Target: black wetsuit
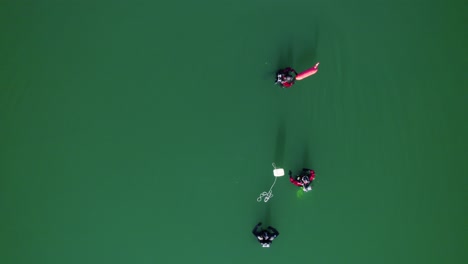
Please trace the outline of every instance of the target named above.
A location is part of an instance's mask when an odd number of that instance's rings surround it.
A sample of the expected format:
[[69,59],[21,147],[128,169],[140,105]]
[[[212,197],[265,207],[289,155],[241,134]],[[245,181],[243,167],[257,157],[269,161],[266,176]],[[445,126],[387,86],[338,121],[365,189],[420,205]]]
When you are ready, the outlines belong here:
[[[297,72],[293,69],[289,67],[286,68],[281,70],[280,69],[277,73],[277,78],[275,84],[279,84],[284,88],[290,88],[293,84],[294,86],[295,78],[296,74],[297,76]],[[293,77],[293,73],[295,74]]]
[[279,232],[274,228],[270,226],[269,226],[265,229],[260,228],[261,224],[262,223],[258,223],[254,228],[252,232],[255,237],[257,238],[258,242],[264,246],[269,246],[275,238],[279,236]]

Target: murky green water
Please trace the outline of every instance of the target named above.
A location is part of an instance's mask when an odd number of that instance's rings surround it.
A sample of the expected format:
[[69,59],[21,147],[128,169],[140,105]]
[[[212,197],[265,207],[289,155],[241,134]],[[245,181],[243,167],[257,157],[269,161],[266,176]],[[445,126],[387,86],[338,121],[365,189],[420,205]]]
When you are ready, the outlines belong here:
[[[467,259],[467,133],[467,4],[462,1],[258,1],[221,2],[212,0],[172,2],[143,1],[0,1],[0,263],[38,263],[257,263],[465,263]],[[279,178],[273,190],[274,197],[267,203],[256,203],[256,197],[273,183],[271,162],[294,171],[306,166],[316,170],[318,182],[313,192],[300,196],[286,177]],[[321,62],[319,73],[284,91],[272,85],[274,72],[278,67],[291,66],[300,72],[317,62]],[[276,227],[281,233],[270,249],[261,249],[250,232],[258,220]]]

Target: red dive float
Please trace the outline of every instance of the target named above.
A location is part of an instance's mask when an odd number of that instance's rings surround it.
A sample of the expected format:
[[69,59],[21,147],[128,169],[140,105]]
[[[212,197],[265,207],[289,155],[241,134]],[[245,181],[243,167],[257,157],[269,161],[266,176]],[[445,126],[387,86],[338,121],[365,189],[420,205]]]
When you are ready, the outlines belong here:
[[302,80],[317,73],[319,64],[318,62],[314,67],[308,69],[296,75],[295,79],[298,80]]
[[316,65],[300,73],[298,73],[293,69],[289,67],[279,70],[276,74],[276,79],[275,84],[279,84],[280,86],[284,88],[289,88],[293,86],[296,80],[302,80],[308,77],[313,75],[318,72],[318,68],[319,64],[318,62]]

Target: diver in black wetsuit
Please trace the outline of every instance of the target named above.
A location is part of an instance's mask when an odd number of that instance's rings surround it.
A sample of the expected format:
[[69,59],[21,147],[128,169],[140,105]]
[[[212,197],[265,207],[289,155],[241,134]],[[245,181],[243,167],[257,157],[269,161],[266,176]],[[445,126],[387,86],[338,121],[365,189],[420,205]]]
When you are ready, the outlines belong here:
[[267,227],[267,229],[262,229],[259,227],[263,224],[260,221],[254,228],[252,232],[255,237],[256,237],[258,241],[262,246],[263,247],[270,247],[271,244],[274,239],[279,236],[279,232],[274,228],[270,226]]
[[290,88],[295,82],[295,76],[297,76],[297,72],[293,69],[289,67],[287,67],[287,68],[279,70],[276,75],[277,76],[276,79],[275,84],[279,84],[284,88]]

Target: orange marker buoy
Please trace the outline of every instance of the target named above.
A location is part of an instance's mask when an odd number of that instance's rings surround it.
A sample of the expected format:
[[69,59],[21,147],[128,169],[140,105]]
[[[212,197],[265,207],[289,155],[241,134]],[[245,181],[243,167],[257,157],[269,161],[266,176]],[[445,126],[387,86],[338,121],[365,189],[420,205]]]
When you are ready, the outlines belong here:
[[302,80],[308,77],[317,73],[319,64],[318,62],[315,66],[300,73],[294,78],[297,80]]

